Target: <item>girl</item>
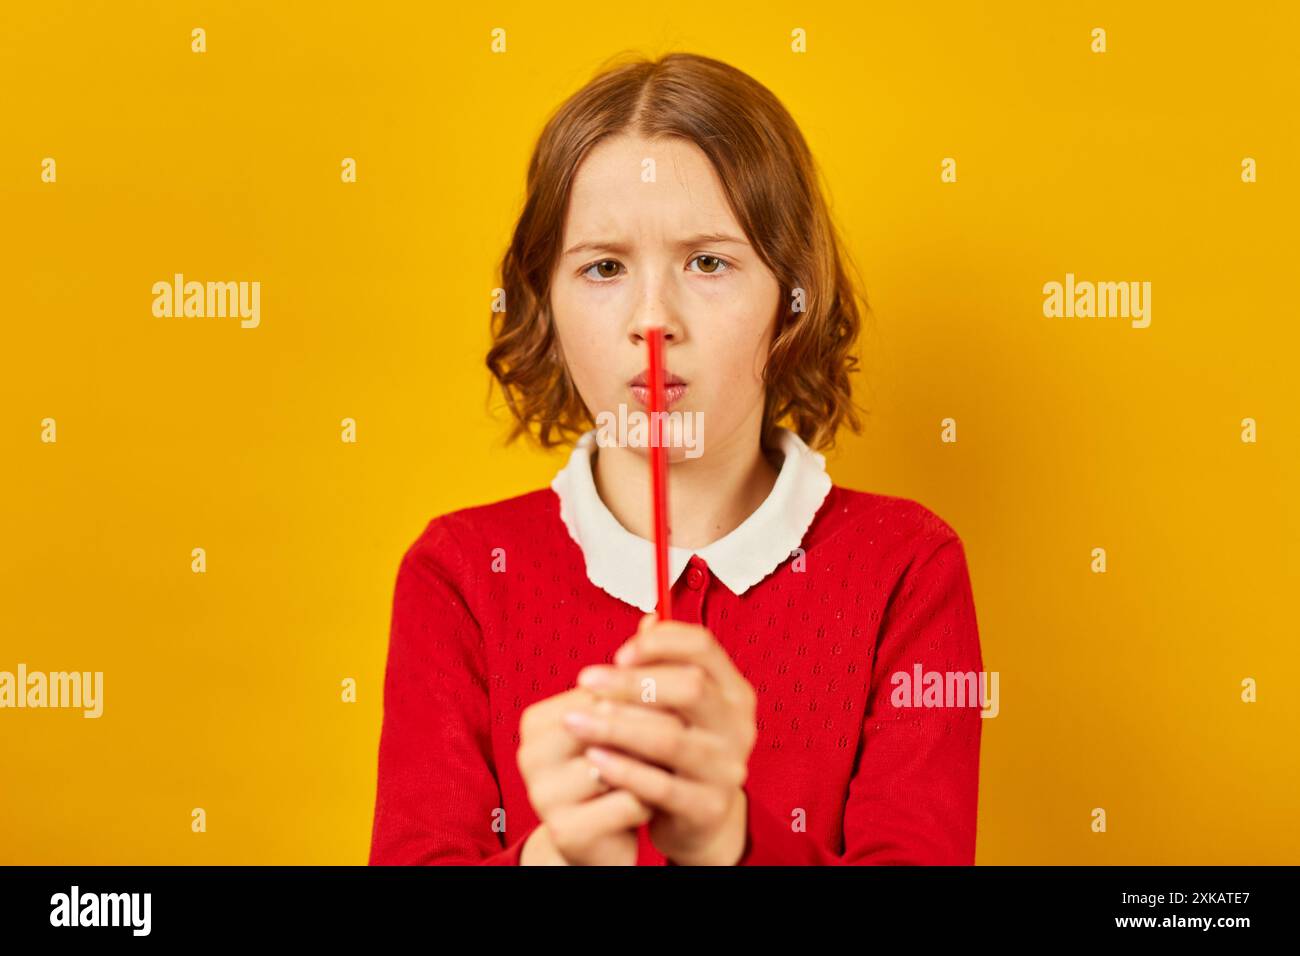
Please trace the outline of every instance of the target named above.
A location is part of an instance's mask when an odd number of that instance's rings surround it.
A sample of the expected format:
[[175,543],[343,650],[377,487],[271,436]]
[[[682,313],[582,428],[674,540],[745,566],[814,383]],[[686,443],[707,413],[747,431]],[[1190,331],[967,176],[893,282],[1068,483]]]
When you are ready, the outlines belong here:
[[[849,392],[859,314],[807,146],[793,120],[769,90],[731,66],[696,55],[675,54],[609,68],[565,103],[542,131],[528,170],[526,202],[502,267],[506,311],[495,313],[488,364],[515,418],[511,439],[534,432],[543,448],[576,438],[568,462],[547,488],[434,518],[407,551],[396,574],[370,863],[643,865],[970,864],[974,861],[980,722],[981,653],[963,544],[951,527],[917,502],[833,485],[822,454],[842,424],[860,430]],[[592,425],[605,416],[645,410],[646,332],[661,327],[671,398],[670,467],[672,621],[656,623],[648,449]],[[684,420],[696,422],[694,449],[683,448]]]

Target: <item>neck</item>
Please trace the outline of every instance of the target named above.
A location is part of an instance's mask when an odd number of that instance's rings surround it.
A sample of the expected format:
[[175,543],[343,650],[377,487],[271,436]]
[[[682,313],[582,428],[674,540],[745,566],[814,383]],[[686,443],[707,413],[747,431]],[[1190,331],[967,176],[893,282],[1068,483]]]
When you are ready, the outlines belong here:
[[[778,473],[781,450],[770,450],[770,456],[759,446],[760,421],[737,431],[720,442],[712,442],[706,454],[669,463],[667,480],[671,542],[674,547],[702,548],[731,532],[752,514],[770,494]],[[593,477],[598,495],[618,522],[632,534],[653,541],[653,502],[648,449],[603,446],[595,451]]]

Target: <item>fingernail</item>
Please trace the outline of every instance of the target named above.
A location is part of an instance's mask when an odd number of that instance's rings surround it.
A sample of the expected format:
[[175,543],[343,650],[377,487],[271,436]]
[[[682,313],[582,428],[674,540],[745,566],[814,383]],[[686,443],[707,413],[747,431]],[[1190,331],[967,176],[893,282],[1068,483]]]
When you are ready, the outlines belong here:
[[610,752],[599,747],[592,746],[586,749],[586,755],[597,764],[606,765],[612,761],[613,756]]
[[609,675],[604,671],[598,668],[587,668],[581,672],[578,679],[578,683],[585,688],[600,688],[609,686],[610,682]]
[[614,656],[614,661],[621,665],[630,663],[636,659],[636,649],[633,643],[628,643],[621,646]]
[[564,718],[565,723],[569,728],[580,730],[592,729],[597,723],[593,718],[582,712],[577,711],[567,712]]

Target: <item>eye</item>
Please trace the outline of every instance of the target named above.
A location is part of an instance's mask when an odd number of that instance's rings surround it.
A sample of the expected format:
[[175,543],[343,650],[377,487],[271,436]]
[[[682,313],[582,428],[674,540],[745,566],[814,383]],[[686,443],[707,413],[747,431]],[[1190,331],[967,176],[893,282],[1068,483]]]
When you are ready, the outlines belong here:
[[[614,278],[618,274],[617,270],[622,265],[615,260],[603,260],[594,263],[584,269],[582,274],[593,281],[599,282]],[[607,272],[601,267],[613,267],[614,272]],[[590,275],[592,269],[599,270],[596,276]]]
[[724,260],[718,257],[705,254],[701,254],[690,261],[694,262],[699,261],[703,267],[699,270],[702,274],[713,275],[718,275],[730,269],[730,265]]

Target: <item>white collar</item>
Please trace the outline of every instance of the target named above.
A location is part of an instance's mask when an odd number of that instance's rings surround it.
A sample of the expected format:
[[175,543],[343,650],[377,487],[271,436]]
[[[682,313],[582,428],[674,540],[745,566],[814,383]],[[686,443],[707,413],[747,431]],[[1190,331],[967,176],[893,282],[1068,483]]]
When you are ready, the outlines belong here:
[[[823,455],[810,449],[797,433],[781,426],[776,432],[785,458],[771,493],[751,515],[727,535],[698,550],[670,545],[668,558],[670,582],[675,583],[693,554],[697,554],[734,594],[740,595],[770,574],[797,549],[832,486]],[[606,592],[651,614],[657,605],[653,542],[635,535],[622,526],[599,497],[594,482],[591,457],[596,445],[595,428],[579,437],[566,464],[549,484],[559,498],[561,519],[584,555],[588,579]]]

